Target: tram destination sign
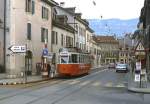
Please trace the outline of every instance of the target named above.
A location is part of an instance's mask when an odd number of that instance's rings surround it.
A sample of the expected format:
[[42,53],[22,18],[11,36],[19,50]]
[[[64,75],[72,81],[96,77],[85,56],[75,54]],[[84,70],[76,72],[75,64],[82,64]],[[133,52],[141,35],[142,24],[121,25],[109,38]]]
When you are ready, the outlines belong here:
[[13,45],[8,48],[8,49],[14,53],[25,53],[26,51],[26,46],[24,45],[21,46]]

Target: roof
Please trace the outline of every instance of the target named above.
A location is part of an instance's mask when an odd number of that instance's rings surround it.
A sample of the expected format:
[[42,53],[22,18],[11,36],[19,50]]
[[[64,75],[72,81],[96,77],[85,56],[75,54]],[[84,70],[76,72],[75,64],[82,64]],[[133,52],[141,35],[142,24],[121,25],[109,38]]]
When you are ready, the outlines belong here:
[[53,0],[40,0],[52,6],[55,6],[59,4]]
[[74,33],[75,32],[74,28],[70,26],[70,25],[66,23],[66,24],[61,22],[57,20],[53,20],[52,22],[53,26],[55,26],[59,28],[63,29],[69,32]]
[[94,30],[92,29],[88,26],[87,25],[87,30],[92,33],[94,33]]
[[114,38],[114,36],[94,36],[93,39],[98,43],[108,43],[119,44],[119,41]]
[[[76,16],[74,15],[76,14],[71,11],[70,10],[71,6],[70,8],[65,8],[58,5],[56,7],[68,13],[73,16]],[[74,8],[75,10],[75,7],[71,7]]]

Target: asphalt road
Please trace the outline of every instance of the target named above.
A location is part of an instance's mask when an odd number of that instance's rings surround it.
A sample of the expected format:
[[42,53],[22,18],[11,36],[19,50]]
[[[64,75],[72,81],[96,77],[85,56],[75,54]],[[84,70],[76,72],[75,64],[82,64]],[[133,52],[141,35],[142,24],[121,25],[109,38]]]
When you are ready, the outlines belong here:
[[0,104],[150,104],[150,95],[146,94],[141,94],[129,92],[126,87],[127,83],[127,77],[126,73],[116,73],[114,69],[109,69],[99,70],[97,69],[93,71],[89,75],[75,78],[56,79],[48,81],[44,81],[39,83],[35,83],[24,85],[3,86],[0,86]]

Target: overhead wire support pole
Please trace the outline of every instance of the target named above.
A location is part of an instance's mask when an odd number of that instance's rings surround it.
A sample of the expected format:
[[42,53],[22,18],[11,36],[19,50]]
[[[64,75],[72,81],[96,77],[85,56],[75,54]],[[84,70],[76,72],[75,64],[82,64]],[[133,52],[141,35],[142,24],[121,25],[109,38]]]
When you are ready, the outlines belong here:
[[7,0],[4,0],[4,50],[3,48],[4,54],[4,72],[6,72],[6,13],[7,9],[6,11]]

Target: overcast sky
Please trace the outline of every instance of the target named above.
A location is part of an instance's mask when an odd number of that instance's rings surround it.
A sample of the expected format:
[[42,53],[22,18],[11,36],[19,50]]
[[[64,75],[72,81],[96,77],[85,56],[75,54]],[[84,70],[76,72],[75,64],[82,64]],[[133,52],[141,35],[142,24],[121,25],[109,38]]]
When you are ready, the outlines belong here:
[[59,3],[61,2],[65,2],[65,7],[76,7],[76,12],[81,12],[82,14],[82,18],[89,19],[100,19],[102,15],[103,19],[117,18],[122,19],[127,19],[138,18],[140,15],[141,8],[142,8],[144,4],[144,0],[53,0]]

